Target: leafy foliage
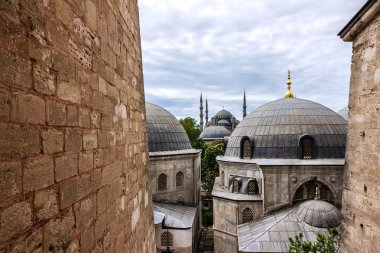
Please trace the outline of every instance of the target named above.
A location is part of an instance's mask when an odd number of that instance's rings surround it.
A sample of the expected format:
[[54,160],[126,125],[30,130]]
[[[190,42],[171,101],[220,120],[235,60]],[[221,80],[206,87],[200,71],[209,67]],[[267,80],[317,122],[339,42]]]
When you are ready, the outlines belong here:
[[318,233],[317,241],[313,243],[311,242],[307,242],[303,240],[303,235],[304,234],[300,233],[293,238],[289,238],[290,244],[289,252],[292,253],[334,253],[338,252],[339,248],[339,242],[340,236],[338,230],[335,228],[328,230],[329,235],[325,236]]
[[201,165],[201,176],[204,189],[211,193],[215,179],[219,174],[219,167],[217,162],[216,159],[217,156],[223,155],[224,151],[224,145],[222,141],[215,141],[215,142],[208,144],[203,144],[206,146],[202,160]]
[[196,143],[201,132],[201,131],[198,125],[197,126],[197,121],[193,118],[189,117],[185,117],[187,118],[181,119],[179,121],[184,128],[190,140],[192,147]]
[[202,224],[205,228],[206,227],[213,225],[213,212],[211,211],[202,211]]

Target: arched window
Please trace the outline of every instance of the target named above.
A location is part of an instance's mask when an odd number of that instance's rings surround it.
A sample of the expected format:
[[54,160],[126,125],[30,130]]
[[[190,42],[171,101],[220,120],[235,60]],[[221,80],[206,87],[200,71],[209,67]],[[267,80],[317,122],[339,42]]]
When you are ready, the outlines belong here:
[[158,189],[159,191],[166,190],[167,190],[167,175],[166,175],[162,173],[162,174],[159,175],[158,180]]
[[248,183],[248,194],[254,195],[252,194],[258,194],[258,186],[257,181],[255,178],[254,180],[250,180]]
[[183,187],[184,183],[184,176],[183,171],[182,173],[181,171],[177,173],[176,176],[176,185],[177,189],[179,187]]
[[161,246],[173,246],[173,237],[171,233],[169,232],[163,232],[161,235]]
[[252,209],[248,208],[245,208],[242,213],[242,223],[246,223],[252,221],[253,219],[253,213]]
[[241,143],[241,158],[244,159],[251,159],[251,142],[249,138],[248,137],[244,137]]
[[301,138],[300,142],[301,154],[301,159],[310,159],[314,158],[315,150],[315,145],[314,140],[313,138],[309,136],[304,136],[306,137]]
[[239,191],[239,181],[238,180],[234,180],[233,183],[233,193],[238,193]]

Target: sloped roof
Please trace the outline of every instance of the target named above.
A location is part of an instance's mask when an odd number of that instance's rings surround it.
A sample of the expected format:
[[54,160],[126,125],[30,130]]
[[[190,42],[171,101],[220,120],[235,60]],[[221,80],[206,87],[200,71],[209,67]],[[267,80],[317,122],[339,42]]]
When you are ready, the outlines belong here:
[[327,235],[328,233],[328,229],[311,226],[299,219],[296,212],[299,209],[296,207],[292,207],[267,216],[260,220],[247,223],[237,226],[239,252],[288,252],[289,246],[290,246],[289,237],[295,237],[298,233],[302,233],[304,236],[304,240],[311,242],[316,242],[318,234]]
[[158,224],[162,223],[163,226],[172,228],[185,229],[191,228],[193,224],[196,212],[196,207],[192,207],[188,206],[172,204],[166,203],[154,202],[153,206],[154,208],[154,224]]

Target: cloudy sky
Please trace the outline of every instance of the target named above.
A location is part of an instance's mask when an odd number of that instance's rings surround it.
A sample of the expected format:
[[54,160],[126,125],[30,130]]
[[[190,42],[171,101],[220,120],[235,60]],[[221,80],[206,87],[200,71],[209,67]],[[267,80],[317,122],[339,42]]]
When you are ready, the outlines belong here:
[[179,118],[190,116],[199,120],[199,96],[201,92],[209,100],[209,118],[223,107],[241,120],[242,115],[242,99],[244,89],[247,96],[248,112],[254,110],[257,106],[282,97],[286,90],[287,70],[291,70],[293,83],[292,88],[297,97],[311,100],[322,104],[334,110],[339,110],[348,104],[348,97],[351,53],[351,43],[344,42],[336,35],[343,27],[364,4],[366,0],[290,0],[284,1],[276,0],[139,0],[143,60],[146,100],[164,107]]

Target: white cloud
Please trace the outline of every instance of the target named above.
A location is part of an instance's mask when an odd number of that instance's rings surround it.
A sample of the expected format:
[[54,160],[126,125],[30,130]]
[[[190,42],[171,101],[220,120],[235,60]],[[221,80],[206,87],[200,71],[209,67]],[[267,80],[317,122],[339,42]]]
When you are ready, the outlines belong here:
[[321,103],[335,110],[347,106],[351,50],[351,45],[340,40],[336,35],[365,2],[365,0],[336,0],[332,1],[292,0],[285,1],[261,0],[139,0],[145,85],[147,100],[165,107],[178,117],[190,116],[198,118],[198,104],[200,91],[209,96],[210,117],[223,105],[240,119],[243,89],[247,92],[248,109],[252,110],[259,105],[281,97],[285,91],[286,73],[290,66],[293,77],[293,89],[297,96]]

